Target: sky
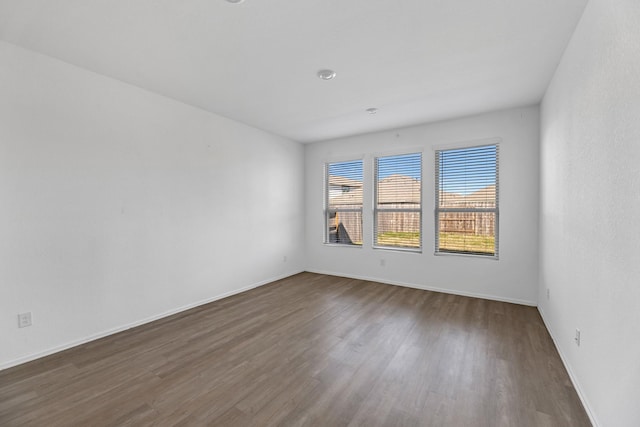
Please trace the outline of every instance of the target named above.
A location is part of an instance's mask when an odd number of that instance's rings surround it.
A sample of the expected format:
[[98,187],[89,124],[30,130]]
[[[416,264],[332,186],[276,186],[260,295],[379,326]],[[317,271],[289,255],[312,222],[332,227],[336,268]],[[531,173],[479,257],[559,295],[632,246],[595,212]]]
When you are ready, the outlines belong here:
[[422,167],[421,156],[422,153],[410,154],[377,158],[377,164],[378,178],[379,180],[395,174],[408,176],[412,178],[420,180]]
[[494,144],[490,146],[484,146],[449,150],[437,151],[436,154],[439,158],[438,186],[440,190],[453,193],[463,194],[469,194],[488,186],[496,184],[496,178],[498,155],[497,148]]
[[329,175],[334,176],[339,176],[363,182],[363,160],[357,160],[355,161],[351,161],[335,163],[329,163]]
[[[438,174],[439,188],[444,191],[462,194],[468,194],[496,183],[496,169],[498,158],[496,145],[437,151],[435,155],[439,156],[440,169]],[[383,179],[394,174],[404,175],[420,180],[422,167],[422,153],[409,154],[376,158],[378,174],[378,179]],[[363,160],[356,160],[347,162],[333,163],[329,165],[329,175],[340,176],[363,182]]]
[[[421,167],[421,153],[383,157],[377,158],[378,163],[379,179],[382,179],[394,174],[406,175],[416,179],[420,179]],[[363,181],[363,160],[335,163],[329,164],[329,174],[335,176],[340,176],[360,181]]]

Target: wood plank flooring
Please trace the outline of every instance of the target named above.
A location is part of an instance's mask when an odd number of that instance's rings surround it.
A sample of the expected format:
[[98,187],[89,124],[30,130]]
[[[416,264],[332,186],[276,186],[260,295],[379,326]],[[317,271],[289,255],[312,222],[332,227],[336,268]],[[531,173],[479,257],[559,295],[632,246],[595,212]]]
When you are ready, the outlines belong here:
[[536,308],[309,273],[304,273],[29,363],[0,372],[0,425],[5,426],[335,426],[584,426],[591,425],[536,309]]

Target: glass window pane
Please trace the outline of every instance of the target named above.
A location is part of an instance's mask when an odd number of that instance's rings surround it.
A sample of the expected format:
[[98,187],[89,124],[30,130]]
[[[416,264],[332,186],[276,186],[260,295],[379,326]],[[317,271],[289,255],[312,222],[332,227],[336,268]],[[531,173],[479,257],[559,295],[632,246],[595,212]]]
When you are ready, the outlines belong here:
[[421,216],[420,212],[411,212],[395,211],[393,212],[378,212],[376,219],[376,232],[377,230],[376,241],[378,246],[389,246],[409,248],[421,248],[421,243],[420,234]]
[[376,185],[375,190],[374,246],[421,249],[421,183],[422,157],[421,153],[409,154],[381,157],[375,159],[375,173]]
[[362,245],[362,214],[363,192],[363,160],[349,161],[326,164],[325,190],[325,243],[352,245]]
[[462,212],[447,212],[439,214],[439,246],[438,250],[442,252],[463,252],[473,254],[495,254],[495,213]]
[[497,256],[498,246],[496,241],[497,233],[498,191],[498,163],[499,155],[498,144],[436,151],[436,212],[438,220],[436,232],[437,243],[435,252],[461,253]]
[[362,212],[351,212],[329,211],[327,225],[327,233],[328,239],[326,243],[356,245],[362,245]]

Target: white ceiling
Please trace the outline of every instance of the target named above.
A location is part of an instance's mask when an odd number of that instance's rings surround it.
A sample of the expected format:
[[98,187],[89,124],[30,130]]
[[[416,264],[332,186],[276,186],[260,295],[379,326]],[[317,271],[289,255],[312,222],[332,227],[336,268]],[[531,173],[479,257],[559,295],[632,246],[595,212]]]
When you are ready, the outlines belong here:
[[[238,5],[222,0],[0,0],[0,39],[292,139],[307,142],[403,126],[539,102],[588,0],[248,0]],[[315,72],[324,68],[334,69],[338,76],[330,82],[318,79]],[[368,115],[364,110],[370,107],[380,108],[377,115]]]

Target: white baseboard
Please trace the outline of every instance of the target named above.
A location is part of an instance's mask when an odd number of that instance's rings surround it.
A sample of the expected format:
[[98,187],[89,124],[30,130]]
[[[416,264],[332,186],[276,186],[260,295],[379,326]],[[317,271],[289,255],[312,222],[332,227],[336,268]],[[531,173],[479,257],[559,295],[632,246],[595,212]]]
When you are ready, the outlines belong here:
[[537,302],[504,297],[485,294],[461,291],[444,288],[435,287],[395,281],[379,278],[356,275],[338,273],[319,270],[313,270],[307,269],[306,271],[313,273],[349,278],[376,282],[393,285],[443,293],[477,298],[491,300],[535,307],[537,306]]
[[571,367],[558,344],[553,332],[546,319],[542,307],[538,306],[538,310],[545,326],[551,337],[555,347],[575,389],[582,404],[591,422],[594,427],[599,427],[600,425],[597,420],[589,402],[582,388]]
[[288,273],[261,281],[236,290],[231,291],[190,304],[173,309],[124,325],[120,326],[104,331],[76,340],[35,353],[31,354],[0,364],[0,371],[66,350],[73,347],[130,329],[139,326],[206,304],[237,294],[289,277],[304,271],[302,270]]

